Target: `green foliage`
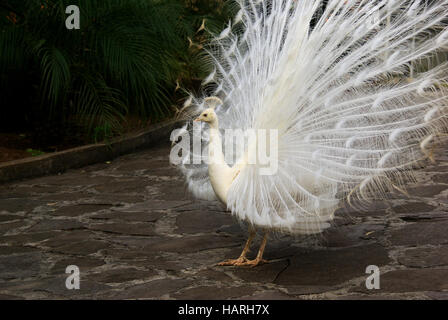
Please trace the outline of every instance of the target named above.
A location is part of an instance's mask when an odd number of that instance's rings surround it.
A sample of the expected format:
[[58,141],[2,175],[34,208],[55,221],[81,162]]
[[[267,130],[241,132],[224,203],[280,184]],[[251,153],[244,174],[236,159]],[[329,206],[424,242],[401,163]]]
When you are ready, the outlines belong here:
[[26,152],[30,153],[32,157],[33,156],[34,157],[35,156],[39,156],[44,154],[46,153],[40,150],[37,150],[29,148],[29,149],[26,150]]
[[94,140],[96,143],[100,141],[109,141],[113,134],[111,126],[107,123],[106,123],[102,126],[98,126],[94,128],[94,134],[93,132]]
[[[98,140],[118,132],[127,113],[159,120],[171,114],[173,102],[183,98],[175,88],[194,86],[194,80],[203,77],[206,71],[201,60],[201,44],[207,40],[206,32],[198,30],[205,18],[207,29],[218,32],[228,20],[231,11],[223,1],[151,0],[5,0],[0,5],[0,99],[4,102],[0,108],[0,119],[6,121],[8,111],[15,112],[18,122],[48,121],[62,125],[74,120],[82,124]],[[64,23],[68,16],[65,11],[68,5],[77,5],[81,12],[80,30],[68,30]]]

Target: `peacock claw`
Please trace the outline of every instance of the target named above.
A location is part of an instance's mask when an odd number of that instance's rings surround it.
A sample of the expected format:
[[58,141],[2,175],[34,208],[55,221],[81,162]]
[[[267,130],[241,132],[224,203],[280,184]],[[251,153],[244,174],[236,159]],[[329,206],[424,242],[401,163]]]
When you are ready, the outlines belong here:
[[257,259],[249,260],[245,258],[241,258],[235,259],[230,259],[217,264],[219,266],[245,266],[250,267],[252,268],[265,263],[268,263],[268,261],[264,259]]
[[244,257],[240,257],[236,259],[229,259],[217,264],[219,266],[240,266],[244,265],[249,261]]
[[252,268],[265,263],[268,263],[268,261],[264,259],[255,259],[251,260],[247,260],[243,265],[244,266],[248,266]]

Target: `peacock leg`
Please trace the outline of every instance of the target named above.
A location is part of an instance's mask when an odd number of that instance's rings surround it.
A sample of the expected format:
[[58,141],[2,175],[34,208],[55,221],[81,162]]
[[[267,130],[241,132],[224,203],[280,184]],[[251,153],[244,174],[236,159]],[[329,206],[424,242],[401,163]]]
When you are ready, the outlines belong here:
[[246,257],[247,253],[249,252],[252,241],[255,236],[256,232],[253,228],[249,228],[249,236],[247,240],[243,250],[239,258],[235,259],[230,259],[217,264],[219,265],[217,266],[238,266],[243,265],[248,261]]
[[269,232],[267,230],[265,233],[261,244],[257,255],[255,259],[251,260],[247,260],[242,264],[240,265],[254,267],[258,265],[263,263],[267,263],[267,260],[262,259],[263,254],[267,243],[268,235]]

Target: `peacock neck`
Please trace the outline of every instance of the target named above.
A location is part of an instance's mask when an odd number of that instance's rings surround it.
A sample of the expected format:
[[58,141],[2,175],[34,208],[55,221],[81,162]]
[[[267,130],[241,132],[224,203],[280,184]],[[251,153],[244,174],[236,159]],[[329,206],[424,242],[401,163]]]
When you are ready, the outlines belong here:
[[229,167],[225,161],[225,158],[222,149],[222,144],[221,137],[219,132],[218,121],[213,121],[215,122],[210,123],[209,136],[209,165],[208,170],[210,179],[213,189],[219,200],[225,204],[227,203],[227,193],[233,180],[233,169]]
[[222,142],[217,122],[214,122],[210,124],[209,135],[210,139],[209,144],[209,156],[210,164],[213,165],[213,164],[226,165],[225,161],[224,160],[224,155],[222,149]]

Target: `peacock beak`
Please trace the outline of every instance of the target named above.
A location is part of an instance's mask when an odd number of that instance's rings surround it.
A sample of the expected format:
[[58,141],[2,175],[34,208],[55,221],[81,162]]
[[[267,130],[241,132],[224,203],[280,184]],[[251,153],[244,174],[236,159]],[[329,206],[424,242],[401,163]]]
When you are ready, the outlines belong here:
[[197,118],[193,121],[196,122],[200,122],[202,120],[199,118]]

